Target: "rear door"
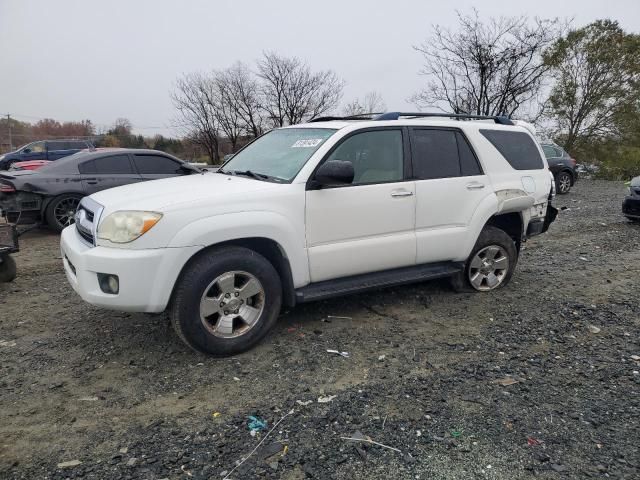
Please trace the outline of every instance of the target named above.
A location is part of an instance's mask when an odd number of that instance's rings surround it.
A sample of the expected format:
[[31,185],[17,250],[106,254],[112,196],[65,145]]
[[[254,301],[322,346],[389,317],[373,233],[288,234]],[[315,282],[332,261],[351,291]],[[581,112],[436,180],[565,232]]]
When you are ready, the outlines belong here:
[[84,191],[89,195],[102,190],[119,186],[138,182],[142,180],[141,176],[134,169],[130,156],[125,153],[106,155],[83,162],[78,166],[81,176]]
[[418,264],[452,260],[459,256],[464,246],[469,230],[469,226],[476,208],[484,198],[492,193],[488,178],[484,173],[476,156],[463,133],[459,129],[443,128],[414,127],[410,129],[411,147],[416,193],[416,226],[417,260]]
[[133,157],[135,167],[143,180],[151,180],[171,177],[185,174],[186,172],[181,163],[169,157],[157,154],[134,154]]

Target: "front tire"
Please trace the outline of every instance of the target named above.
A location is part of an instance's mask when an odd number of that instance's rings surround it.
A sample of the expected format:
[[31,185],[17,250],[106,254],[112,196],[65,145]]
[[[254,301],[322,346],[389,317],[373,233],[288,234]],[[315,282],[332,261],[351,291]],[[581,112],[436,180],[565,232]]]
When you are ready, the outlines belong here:
[[58,233],[68,226],[74,223],[75,212],[82,197],[74,194],[65,194],[54,198],[47,207],[45,214],[45,219],[48,226]]
[[247,350],[259,342],[268,332],[276,322],[282,304],[282,291],[281,282],[277,272],[271,263],[255,251],[242,247],[231,246],[211,250],[202,254],[188,265],[177,283],[170,310],[171,321],[178,336],[189,346],[195,350],[218,356],[233,355]]
[[461,292],[490,291],[505,286],[510,281],[516,266],[518,258],[518,252],[514,241],[507,233],[500,229],[492,226],[485,226],[480,235],[470,255],[465,264],[464,270],[452,277],[451,284],[456,291]]
[[559,194],[566,194],[570,191],[572,184],[572,177],[570,173],[566,171],[561,171],[558,175],[556,179],[556,189]]

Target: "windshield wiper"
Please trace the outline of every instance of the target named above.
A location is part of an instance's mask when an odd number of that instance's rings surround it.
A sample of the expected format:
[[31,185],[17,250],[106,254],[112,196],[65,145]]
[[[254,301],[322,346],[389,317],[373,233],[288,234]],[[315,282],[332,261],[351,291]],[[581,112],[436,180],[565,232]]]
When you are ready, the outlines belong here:
[[263,180],[282,182],[283,179],[260,173],[255,172],[251,170],[224,170],[220,169],[216,172],[226,174],[237,175],[250,177],[258,180],[265,181]]

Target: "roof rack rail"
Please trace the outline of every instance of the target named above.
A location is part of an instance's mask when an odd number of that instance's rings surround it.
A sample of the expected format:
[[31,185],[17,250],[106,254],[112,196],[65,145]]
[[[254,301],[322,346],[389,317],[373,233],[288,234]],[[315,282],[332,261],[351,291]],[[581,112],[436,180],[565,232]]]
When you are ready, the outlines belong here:
[[396,120],[402,117],[434,117],[451,118],[460,120],[469,119],[476,119],[493,120],[495,123],[503,125],[515,125],[508,116],[491,116],[467,114],[439,113],[430,113],[420,112],[416,113],[396,112],[388,112],[374,117],[374,120]]
[[378,118],[376,116],[384,115],[382,112],[369,112],[355,115],[343,116],[331,116],[317,117],[310,120],[309,119],[309,123],[338,120],[373,120]]

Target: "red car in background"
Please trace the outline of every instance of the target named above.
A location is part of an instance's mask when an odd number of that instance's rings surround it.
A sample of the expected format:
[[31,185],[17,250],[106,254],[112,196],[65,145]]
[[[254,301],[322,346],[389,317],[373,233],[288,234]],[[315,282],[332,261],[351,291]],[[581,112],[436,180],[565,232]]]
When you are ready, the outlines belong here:
[[10,170],[36,170],[46,165],[51,163],[51,161],[45,160],[34,160],[30,161],[15,162],[11,164]]

